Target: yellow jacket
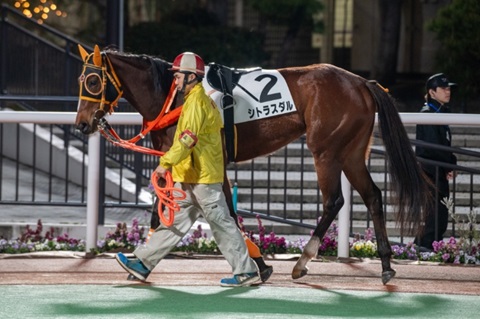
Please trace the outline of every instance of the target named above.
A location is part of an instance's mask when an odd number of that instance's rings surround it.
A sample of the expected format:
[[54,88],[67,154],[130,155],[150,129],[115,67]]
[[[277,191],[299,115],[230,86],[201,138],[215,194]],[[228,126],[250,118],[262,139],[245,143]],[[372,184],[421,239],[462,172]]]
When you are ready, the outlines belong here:
[[[160,160],[160,165],[167,169],[172,168],[173,181],[177,182],[209,184],[223,182],[224,178],[224,162],[221,132],[223,125],[220,113],[214,102],[207,96],[201,83],[197,83],[185,98],[182,112],[179,118],[174,137],[173,144],[167,153],[162,156]],[[199,139],[193,148],[189,148],[179,140],[181,135],[186,129],[191,132]]]

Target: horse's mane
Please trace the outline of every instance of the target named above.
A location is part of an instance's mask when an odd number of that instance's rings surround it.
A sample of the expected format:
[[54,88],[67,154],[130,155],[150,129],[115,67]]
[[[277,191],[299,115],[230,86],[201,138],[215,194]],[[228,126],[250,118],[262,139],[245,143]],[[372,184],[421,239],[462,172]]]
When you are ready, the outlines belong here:
[[164,92],[169,92],[171,84],[173,80],[173,73],[167,69],[171,68],[171,63],[165,61],[165,60],[156,57],[144,56],[150,61],[152,68],[151,68],[154,81],[155,90],[157,90],[160,86]]
[[134,60],[139,64],[143,64],[148,63],[150,66],[150,70],[152,74],[153,81],[155,92],[163,91],[168,93],[170,89],[170,86],[173,80],[173,74],[168,70],[172,64],[158,57],[155,57],[144,54],[136,54],[125,52],[121,52],[115,49],[107,48],[104,52],[108,54],[113,54],[117,56],[124,57],[129,59]]

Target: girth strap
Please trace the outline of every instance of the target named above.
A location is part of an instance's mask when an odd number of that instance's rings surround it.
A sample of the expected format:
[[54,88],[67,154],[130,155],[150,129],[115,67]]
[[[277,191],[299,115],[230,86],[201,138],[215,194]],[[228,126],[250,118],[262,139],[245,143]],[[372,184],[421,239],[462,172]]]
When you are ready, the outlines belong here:
[[235,138],[234,115],[234,104],[233,93],[232,72],[222,72],[222,68],[217,68],[217,74],[220,81],[223,95],[221,99],[221,107],[223,111],[224,119],[224,130],[228,163],[235,161]]

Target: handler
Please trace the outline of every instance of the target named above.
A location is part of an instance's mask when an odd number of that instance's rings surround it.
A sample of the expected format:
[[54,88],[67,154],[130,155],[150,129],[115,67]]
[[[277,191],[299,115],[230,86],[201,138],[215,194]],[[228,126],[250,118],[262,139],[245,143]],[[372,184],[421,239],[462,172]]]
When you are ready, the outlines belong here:
[[204,62],[199,56],[191,52],[185,52],[176,57],[171,69],[174,73],[174,78],[177,91],[185,95],[183,109],[176,130],[172,147],[160,160],[160,164],[154,172],[161,178],[165,178],[166,171],[171,169],[176,188],[182,189],[187,195],[186,199],[179,201],[180,211],[176,213],[173,225],[169,228],[161,224],[152,235],[146,245],[137,248],[133,253],[137,258],[130,260],[120,253],[115,257],[123,268],[140,280],[145,281],[152,270],[176,245],[190,229],[194,222],[202,215],[210,225],[214,237],[222,253],[232,268],[233,277],[221,279],[220,286],[248,286],[260,280],[254,261],[249,257],[247,247],[241,233],[230,215],[222,188],[224,177],[224,161],[221,129],[223,125],[221,116],[215,104],[206,94],[202,84],[202,79],[205,74]]

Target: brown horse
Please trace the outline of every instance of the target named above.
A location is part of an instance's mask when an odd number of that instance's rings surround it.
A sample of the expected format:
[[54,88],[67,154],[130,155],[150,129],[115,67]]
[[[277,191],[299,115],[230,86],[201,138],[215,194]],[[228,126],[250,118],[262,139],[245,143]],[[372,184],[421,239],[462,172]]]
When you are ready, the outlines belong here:
[[[296,107],[295,112],[259,120],[237,124],[237,152],[235,161],[243,161],[271,153],[305,134],[308,147],[313,155],[319,186],[323,196],[324,214],[292,272],[294,280],[307,274],[306,264],[317,255],[322,238],[344,204],[341,188],[341,172],[343,171],[353,187],[358,191],[373,219],[379,254],[382,265],[382,281],[384,285],[396,275],[390,264],[392,252],[386,231],[381,192],[374,183],[365,164],[369,152],[376,111],[378,111],[379,123],[388,157],[392,185],[397,205],[396,217],[400,226],[410,231],[421,222],[426,208],[425,196],[427,184],[415,158],[407,135],[393,101],[381,86],[333,65],[320,64],[308,66],[279,69],[287,84]],[[102,98],[91,99],[83,97],[79,102],[76,127],[85,134],[93,133],[97,128],[97,118],[103,114],[104,105],[120,97],[108,91],[107,75],[117,80],[116,86],[123,87],[123,95],[147,121],[154,119],[159,113],[173,77],[167,70],[170,64],[160,59],[143,55],[126,54],[107,50],[84,58],[85,66],[91,65],[90,57],[93,63],[104,70],[103,83],[94,77],[89,80],[84,70],[81,76],[85,78],[81,84],[90,92],[106,92]],[[165,149],[170,146],[175,126],[150,133],[155,149]]]

